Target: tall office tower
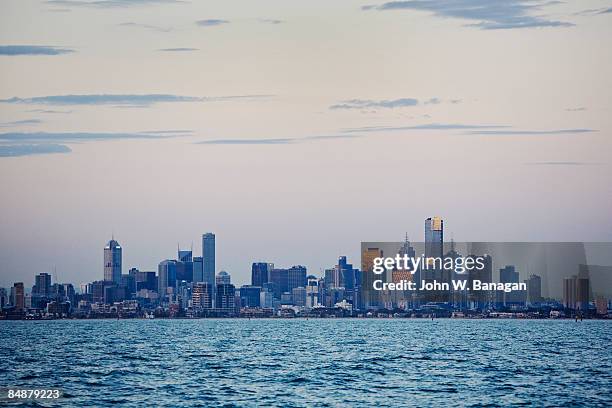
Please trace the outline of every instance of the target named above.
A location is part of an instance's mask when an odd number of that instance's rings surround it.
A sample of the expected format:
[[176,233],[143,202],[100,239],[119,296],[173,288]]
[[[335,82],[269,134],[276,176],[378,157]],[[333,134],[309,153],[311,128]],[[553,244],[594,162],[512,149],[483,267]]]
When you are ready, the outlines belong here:
[[216,277],[215,282],[217,285],[220,284],[230,284],[231,282],[231,277],[229,273],[225,271],[220,271],[218,275]]
[[440,217],[436,217],[430,218],[425,219],[425,257],[442,257],[443,251],[443,221]]
[[299,265],[297,266],[293,266],[287,270],[287,292],[291,292],[294,288],[301,287],[305,287],[306,285],[307,268],[303,266]]
[[249,307],[251,308],[256,307],[260,307],[261,301],[261,296],[260,296],[262,288],[258,286],[248,285],[243,285],[240,289],[240,293],[241,307]]
[[73,284],[69,283],[64,283],[63,285],[62,283],[63,288],[64,300],[69,301],[71,304],[73,308],[75,302],[74,302],[76,294]]
[[107,244],[104,249],[104,280],[108,282],[112,282],[118,285],[121,284],[122,258],[122,249],[118,242],[113,239],[111,239]]
[[17,311],[21,311],[24,310],[25,306],[25,293],[24,286],[23,282],[16,282],[18,283],[14,283],[13,289],[13,299],[12,303],[15,307]]
[[374,258],[383,257],[383,250],[379,248],[370,248],[362,246],[361,259],[361,265],[363,284],[361,292],[362,300],[361,304],[366,308],[372,308],[380,306],[382,300],[380,291],[374,290],[373,287],[373,282],[379,279],[384,281],[382,282],[389,282],[384,273],[380,275],[373,274]]
[[[493,282],[492,276],[493,262],[491,255],[479,255],[471,254],[466,257],[474,259],[479,256],[483,257],[484,268],[482,270],[474,269],[470,270],[468,274],[468,282],[467,287],[472,289],[474,280],[479,280],[483,282],[489,283]],[[484,291],[470,291],[468,294],[468,300],[471,304],[471,307],[483,310],[491,307],[492,297],[492,292],[488,291]]]
[[320,299],[319,287],[318,280],[314,275],[310,275],[307,277],[306,296],[306,302],[305,307],[310,309],[320,305],[321,304]]
[[198,282],[193,285],[192,296],[192,303],[194,308],[199,309],[212,309],[213,305],[213,295],[214,291],[212,286],[208,283]]
[[[261,308],[270,309],[274,308],[274,298],[273,291],[268,287],[264,287],[260,293],[260,306]],[[270,283],[266,283],[267,286]]]
[[269,275],[271,270],[275,268],[273,263],[267,263],[259,262],[257,263],[253,263],[252,265],[251,284],[254,286],[258,286],[263,287],[263,284],[269,282]]
[[0,287],[0,310],[4,308],[9,302],[9,300],[7,294],[6,289]]
[[271,283],[273,287],[273,294],[275,299],[280,299],[282,294],[288,291],[288,269],[281,269],[275,268],[270,271],[269,278],[269,283]]
[[203,281],[213,284],[215,283],[216,266],[215,249],[215,234],[211,233],[205,233],[202,237],[202,248],[203,270]]
[[305,307],[306,305],[307,295],[306,288],[304,287],[297,287],[292,289],[291,293],[292,301],[293,305],[301,307]]
[[[506,306],[520,304],[524,303],[524,297],[522,293],[518,291],[512,292],[508,292],[498,291],[498,304]],[[519,272],[515,270],[515,265],[508,265],[500,269],[500,283],[519,283]]]
[[32,294],[46,297],[50,295],[51,291],[51,275],[47,273],[40,273],[35,276],[35,285],[32,289]]
[[536,304],[542,302],[541,289],[541,283],[542,281],[540,276],[533,274],[531,274],[525,282],[527,285],[528,295],[527,299],[530,304]]
[[167,294],[169,288],[176,288],[176,278],[177,260],[165,260],[160,262],[158,266],[158,292],[161,299]]
[[156,273],[153,271],[140,271],[135,268],[130,269],[130,274],[133,274],[135,278],[136,292],[144,289],[153,291],[157,291],[158,287]]
[[193,257],[193,282],[203,282],[203,261],[202,257]]
[[177,281],[193,282],[193,269],[192,250],[182,250],[181,251],[179,247],[178,252],[177,277]]
[[235,296],[235,287],[231,284],[221,283],[216,285],[216,297],[215,308],[220,312],[229,315],[233,315],[235,312],[236,301]]
[[578,310],[584,310],[588,309],[590,297],[590,282],[588,277],[583,274],[578,274],[580,275],[570,277],[564,279],[564,294],[563,303],[566,308]]

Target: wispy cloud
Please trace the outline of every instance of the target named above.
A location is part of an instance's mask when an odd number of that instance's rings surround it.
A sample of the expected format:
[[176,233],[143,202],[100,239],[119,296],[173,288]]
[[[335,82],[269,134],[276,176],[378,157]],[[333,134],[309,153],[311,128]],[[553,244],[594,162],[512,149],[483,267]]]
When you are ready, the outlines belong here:
[[588,9],[576,13],[576,15],[587,15],[585,16],[591,15],[595,15],[612,14],[612,7],[608,8]]
[[146,24],[131,22],[126,22],[118,24],[118,26],[125,27],[130,27],[141,28],[152,31],[160,32],[164,32],[164,33],[172,31],[172,27],[163,27],[154,25]]
[[160,139],[181,136],[175,132],[170,134],[160,133],[166,131],[155,131],[146,133],[138,132],[121,132],[117,133],[105,132],[14,132],[0,133],[0,141],[5,142],[74,142],[97,141],[111,140],[134,139]]
[[203,19],[205,20],[200,20],[196,21],[197,26],[209,27],[214,26],[218,26],[230,23],[230,21],[221,19]]
[[143,132],[32,132],[14,132],[0,133],[0,157],[16,157],[36,154],[57,153],[66,153],[71,152],[71,149],[63,144],[70,144],[92,142],[120,140],[132,139],[137,140],[157,140],[181,137],[190,136],[192,132],[191,130],[180,130],[171,129],[169,130],[155,130]]
[[178,47],[174,48],[168,48],[158,49],[158,51],[167,52],[188,52],[199,51],[199,49],[198,48],[182,47]]
[[157,135],[188,135],[193,133],[193,130],[187,129],[171,129],[167,130],[155,130],[137,132],[140,134]]
[[[449,18],[456,18],[475,22],[467,26],[486,30],[532,28],[537,27],[566,27],[575,25],[569,22],[552,20],[541,14],[541,9],[557,3],[556,1],[542,0],[506,0],[502,1],[482,0],[411,0],[409,1],[393,1],[384,3],[380,5],[371,5],[363,6],[362,10],[377,10],[381,11],[394,10],[412,10],[429,12],[438,17]],[[536,15],[532,13],[540,13]]]
[[579,128],[574,129],[566,129],[544,130],[476,130],[467,133],[477,135],[553,135],[576,134],[596,132],[598,131],[593,129]]
[[57,144],[17,144],[15,145],[0,145],[0,157],[19,157],[23,156],[44,154],[61,153],[68,153],[72,151],[68,146]]
[[30,55],[28,56],[41,55],[49,56],[67,54],[75,52],[73,49],[56,47],[54,46],[26,45],[7,45],[3,46],[0,46],[0,55],[7,56],[19,56]]
[[419,100],[412,98],[398,98],[400,99],[384,100],[354,99],[341,101],[338,103],[330,106],[329,109],[335,110],[338,109],[356,109],[379,108],[398,108],[419,105]]
[[225,145],[268,145],[287,144],[295,142],[298,139],[286,138],[269,138],[267,139],[222,139],[208,140],[197,142],[195,144]]
[[[443,100],[437,97],[421,100],[415,98],[403,97],[405,98],[376,100],[368,99],[358,99],[342,100],[328,108],[332,110],[347,109],[376,109],[380,108],[385,109],[390,109],[410,107],[421,105],[439,104],[443,102]],[[448,102],[455,104],[460,102],[460,99],[453,99]]]
[[26,111],[26,112],[33,113],[54,114],[69,114],[73,112],[74,111],[69,110],[69,111],[58,110],[44,109],[31,109]]
[[585,111],[588,110],[584,107],[577,107],[573,108],[569,108],[565,109],[566,111],[571,112]]
[[236,95],[209,97],[203,97],[187,96],[167,94],[143,94],[139,95],[123,94],[85,94],[81,95],[61,95],[41,96],[26,98],[15,97],[7,99],[0,99],[0,103],[22,104],[66,106],[77,105],[107,105],[133,107],[148,107],[158,103],[197,102],[213,102],[235,100],[246,100],[263,99],[273,97],[273,95],[256,94],[250,95]]
[[290,138],[259,138],[237,139],[218,139],[195,142],[195,144],[224,145],[274,145],[295,144],[307,142],[331,141],[341,139],[351,139],[363,137],[363,135],[353,134],[333,134],[329,135],[315,135]]
[[372,132],[404,131],[419,130],[463,130],[486,129],[508,128],[511,126],[503,125],[470,124],[455,124],[433,123],[425,124],[409,126],[401,126],[397,127],[389,126],[373,126],[353,128],[343,129],[342,132],[349,133]]
[[48,0],[47,4],[59,6],[76,7],[110,8],[117,8],[141,6],[168,4],[178,4],[185,3],[185,1],[179,0]]
[[261,18],[257,20],[261,23],[267,24],[271,24],[275,25],[284,23],[284,20],[274,19]]
[[580,166],[597,165],[602,163],[591,162],[573,161],[544,161],[540,162],[532,162],[524,163],[528,165],[547,166]]
[[8,122],[0,123],[0,127],[9,127],[28,126],[37,125],[42,123],[43,121],[39,119],[27,119],[25,120],[21,120]]

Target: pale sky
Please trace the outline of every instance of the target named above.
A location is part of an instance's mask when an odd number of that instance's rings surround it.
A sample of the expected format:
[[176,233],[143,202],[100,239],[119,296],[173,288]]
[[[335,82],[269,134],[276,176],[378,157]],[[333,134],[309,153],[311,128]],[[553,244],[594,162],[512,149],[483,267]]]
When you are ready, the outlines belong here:
[[280,267],[302,264],[315,274],[334,265],[341,254],[359,266],[360,241],[398,241],[407,232],[412,240],[422,240],[424,219],[435,214],[444,217],[447,237],[465,241],[612,241],[612,98],[612,1],[461,0],[377,2],[359,1],[328,1],[1,0],[0,13],[0,287],[20,281],[31,287],[36,273],[55,271],[60,281],[77,284],[103,278],[103,247],[112,235],[123,245],[123,273],[131,267],[155,271],[160,260],[176,257],[177,243],[201,255],[201,234],[212,230],[217,236],[217,270],[227,270],[236,284],[248,283],[252,261],[273,262]]

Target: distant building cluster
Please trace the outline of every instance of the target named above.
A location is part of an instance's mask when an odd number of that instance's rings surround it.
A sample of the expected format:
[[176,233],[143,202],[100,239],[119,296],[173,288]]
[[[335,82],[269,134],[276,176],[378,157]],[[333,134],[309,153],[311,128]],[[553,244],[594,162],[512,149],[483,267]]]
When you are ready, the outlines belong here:
[[[193,256],[193,251],[178,249],[176,259],[167,259],[160,262],[156,271],[144,271],[133,267],[123,274],[123,247],[113,238],[104,247],[103,279],[80,285],[77,291],[71,283],[53,283],[51,274],[44,272],[36,275],[31,290],[27,291],[23,282],[17,282],[8,290],[0,288],[1,319],[26,319],[65,317],[90,318],[119,317],[187,317],[344,317],[386,317],[390,316],[409,317],[541,317],[608,316],[611,304],[609,299],[599,297],[592,299],[587,271],[580,270],[577,275],[563,279],[563,301],[542,298],[542,278],[533,273],[525,281],[527,291],[472,291],[465,289],[453,289],[452,280],[467,280],[469,288],[472,281],[493,282],[493,263],[490,256],[485,256],[485,268],[464,274],[440,268],[424,268],[417,271],[391,270],[386,278],[390,282],[414,281],[418,284],[432,282],[449,283],[450,290],[406,292],[372,290],[374,258],[383,257],[383,250],[375,246],[361,248],[361,270],[354,267],[345,256],[340,256],[336,265],[325,270],[323,277],[310,274],[302,264],[280,269],[270,262],[252,262],[250,284],[235,287],[227,271],[216,272],[216,238],[214,233],[204,233],[202,237],[202,256]],[[443,220],[437,216],[425,221],[424,257],[461,258],[454,245],[445,254]],[[519,283],[519,273],[512,264],[499,269],[500,283]],[[414,257],[415,251],[407,236],[398,254]]]

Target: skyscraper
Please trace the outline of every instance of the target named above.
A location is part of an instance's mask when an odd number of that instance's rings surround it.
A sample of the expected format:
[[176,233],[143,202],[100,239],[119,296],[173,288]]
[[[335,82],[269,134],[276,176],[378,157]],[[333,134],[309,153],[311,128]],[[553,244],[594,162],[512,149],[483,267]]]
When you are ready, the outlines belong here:
[[251,281],[252,286],[256,286],[263,287],[263,284],[269,282],[269,275],[271,270],[275,268],[273,263],[258,262],[252,264],[252,268]]
[[236,301],[235,296],[235,287],[231,284],[222,283],[216,285],[216,297],[215,308],[220,312],[224,314],[233,315],[235,312]]
[[104,249],[104,281],[112,282],[118,285],[121,284],[122,262],[122,249],[118,242],[113,239],[111,239],[107,244]]
[[50,295],[51,289],[51,275],[43,272],[35,276],[35,285],[32,291],[33,295],[37,295],[45,297]]
[[21,311],[24,310],[25,306],[25,293],[24,286],[23,282],[16,282],[18,283],[14,283],[13,290],[13,298],[12,303],[15,307],[17,311]]
[[193,269],[192,250],[180,250],[180,247],[178,250],[178,259],[179,263],[177,265],[177,280],[180,281],[193,282]]
[[215,283],[218,284],[230,284],[231,282],[231,276],[225,271],[220,271],[218,275],[216,276]]
[[306,287],[307,268],[303,266],[299,265],[297,266],[293,266],[288,269],[287,276],[287,292],[292,292],[293,289],[299,287]]
[[160,262],[158,266],[158,291],[160,298],[164,297],[167,293],[169,288],[176,288],[176,272],[177,260],[165,260]]
[[[373,289],[373,282],[378,279],[385,281],[384,275],[379,275],[382,277],[379,277],[373,273],[374,259],[379,257],[383,257],[383,250],[376,247],[365,247],[362,243],[361,260],[361,266],[363,282],[362,297],[361,305],[362,305],[366,308],[376,307],[380,306],[381,299],[381,295],[379,291]],[[323,297],[327,297],[327,287],[324,292]]]
[[207,283],[198,282],[193,285],[192,296],[192,303],[194,308],[199,309],[212,309],[213,305],[213,295],[214,291],[211,285]]
[[443,251],[443,221],[440,217],[436,217],[430,218],[425,219],[425,257],[442,257]]
[[193,257],[193,282],[203,282],[203,261],[202,257]]
[[[440,261],[436,262],[434,258],[442,259],[443,255],[443,220],[438,216],[425,219],[425,265],[421,274],[421,279],[427,282],[432,282],[434,281],[443,282],[443,269],[440,265]],[[448,301],[448,293],[444,293],[440,291],[423,291],[421,294],[425,302],[443,302]]]
[[288,269],[280,269],[276,268],[271,270],[269,276],[269,281],[272,285],[274,298],[279,299],[281,298],[281,294],[288,291]]
[[525,280],[525,283],[527,283],[528,293],[528,301],[530,304],[534,304],[538,303],[542,301],[541,290],[542,284],[542,280],[540,276],[531,273],[528,280]]
[[202,237],[202,246],[203,278],[203,282],[214,284],[215,282],[216,265],[215,252],[215,234],[211,233],[205,233]]
[[261,302],[260,295],[262,287],[257,286],[247,285],[243,285],[240,289],[241,307],[260,307]]

